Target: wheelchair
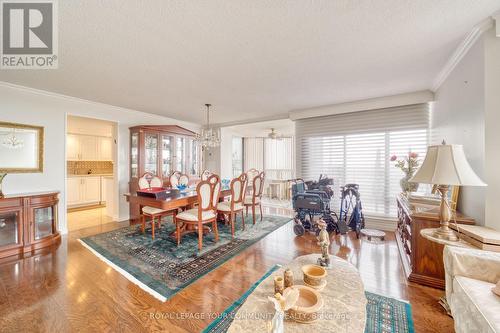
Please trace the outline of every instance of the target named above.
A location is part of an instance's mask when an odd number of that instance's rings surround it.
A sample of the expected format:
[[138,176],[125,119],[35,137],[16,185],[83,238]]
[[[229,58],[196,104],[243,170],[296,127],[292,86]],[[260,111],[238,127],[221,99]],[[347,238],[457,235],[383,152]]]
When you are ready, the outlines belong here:
[[359,239],[361,229],[365,229],[365,220],[362,209],[362,205],[360,197],[359,188],[359,184],[347,184],[341,187],[341,201],[339,219],[339,224],[347,225],[351,230],[355,231],[358,239]]
[[338,218],[335,212],[331,211],[330,207],[331,199],[333,196],[333,191],[330,186],[333,185],[333,179],[321,176],[317,182],[305,182],[302,178],[291,180],[292,198],[293,208],[296,212],[294,229],[294,233],[298,236],[304,235],[306,231],[314,232],[317,236],[320,230],[315,221],[321,218],[327,223],[327,232],[334,232],[339,233]]

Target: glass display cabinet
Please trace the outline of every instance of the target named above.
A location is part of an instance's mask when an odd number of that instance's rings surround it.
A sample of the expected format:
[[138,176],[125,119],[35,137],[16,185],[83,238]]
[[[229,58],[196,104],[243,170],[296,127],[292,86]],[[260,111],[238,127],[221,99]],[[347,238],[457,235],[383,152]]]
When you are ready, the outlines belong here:
[[[163,179],[166,187],[168,184],[168,179],[172,172],[177,171],[186,174],[191,178],[198,178],[201,172],[200,168],[201,150],[195,138],[196,133],[186,129],[175,125],[144,125],[130,128],[130,177],[129,189],[132,194],[138,189],[138,180],[146,171]],[[130,209],[131,219],[136,219],[139,215],[139,208],[131,204]]]
[[0,258],[27,253],[33,251],[56,244],[60,244],[60,235],[58,231],[57,221],[58,192],[36,192],[38,193],[14,194],[6,195],[0,199]]

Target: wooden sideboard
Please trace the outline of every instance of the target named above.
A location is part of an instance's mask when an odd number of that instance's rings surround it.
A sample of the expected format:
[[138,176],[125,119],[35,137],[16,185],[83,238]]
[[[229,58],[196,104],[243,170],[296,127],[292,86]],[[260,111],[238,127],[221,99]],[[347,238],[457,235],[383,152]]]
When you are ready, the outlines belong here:
[[27,193],[7,195],[0,199],[0,258],[22,254],[60,243],[61,237],[57,228],[57,218],[58,192],[38,192],[36,193]]
[[[420,235],[420,230],[428,228],[435,228],[439,227],[439,207],[430,205],[409,203],[407,199],[402,195],[398,195],[397,199],[398,211],[398,224],[396,232],[396,240],[402,262],[404,272],[408,280],[412,282],[437,288],[444,289],[445,285],[445,276],[443,260],[443,245],[427,240]],[[475,220],[457,212],[456,223],[472,225],[475,224]]]

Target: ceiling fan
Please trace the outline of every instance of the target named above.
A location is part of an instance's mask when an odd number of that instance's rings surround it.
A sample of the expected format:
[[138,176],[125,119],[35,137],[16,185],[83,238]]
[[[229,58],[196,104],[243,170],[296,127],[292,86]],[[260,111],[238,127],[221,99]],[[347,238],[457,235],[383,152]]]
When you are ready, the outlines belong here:
[[275,140],[280,140],[282,139],[282,135],[278,135],[278,134],[273,127],[272,129],[271,127],[271,131],[268,135],[268,138]]

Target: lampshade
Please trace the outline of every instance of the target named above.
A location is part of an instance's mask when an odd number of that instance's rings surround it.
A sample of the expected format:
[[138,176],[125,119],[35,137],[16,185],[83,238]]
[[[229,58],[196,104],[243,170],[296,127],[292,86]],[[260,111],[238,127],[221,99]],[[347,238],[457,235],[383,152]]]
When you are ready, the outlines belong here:
[[455,145],[443,144],[439,145],[429,146],[427,152],[425,159],[421,167],[409,181],[417,183],[422,183],[442,185],[467,186],[487,186],[474,172],[468,162],[465,156],[462,145]]

